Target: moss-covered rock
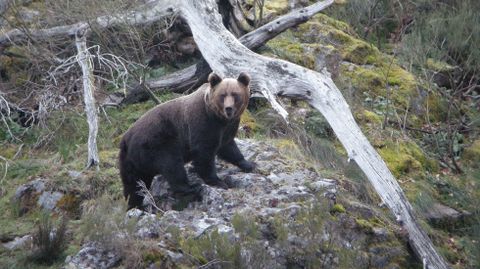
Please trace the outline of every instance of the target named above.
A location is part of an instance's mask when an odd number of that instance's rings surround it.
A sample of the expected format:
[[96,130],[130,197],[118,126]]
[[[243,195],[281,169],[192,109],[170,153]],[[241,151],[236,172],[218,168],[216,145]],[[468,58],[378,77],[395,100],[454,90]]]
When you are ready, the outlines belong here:
[[267,43],[272,53],[277,56],[288,61],[313,69],[315,62],[313,55],[306,54],[305,46],[299,42],[293,37],[288,35],[284,35],[274,39]]
[[[357,37],[349,25],[320,13],[308,21],[292,30],[288,30],[267,43],[264,54],[281,58],[311,69],[319,71],[325,67],[332,73],[334,78],[339,77],[350,85],[353,89],[353,94],[356,99],[365,100],[365,94],[375,102],[387,104],[388,110],[381,113],[391,115],[397,114],[403,115],[405,111],[409,111],[407,120],[410,125],[419,126],[426,121],[422,116],[425,112],[417,109],[412,111],[412,106],[418,106],[426,102],[425,94],[420,94],[419,89],[423,88],[414,75],[402,68],[396,60],[390,56],[382,53],[373,45]],[[440,107],[437,112],[436,106],[440,99],[438,95],[429,96],[429,102],[433,104],[434,115],[441,111]],[[334,56],[339,57],[336,61],[331,60]],[[343,91],[342,85],[338,84]]]
[[358,113],[355,115],[357,119],[363,122],[370,123],[377,125],[379,125],[381,124],[383,120],[382,116],[379,115],[374,112],[373,112],[369,110],[365,109],[359,113]]

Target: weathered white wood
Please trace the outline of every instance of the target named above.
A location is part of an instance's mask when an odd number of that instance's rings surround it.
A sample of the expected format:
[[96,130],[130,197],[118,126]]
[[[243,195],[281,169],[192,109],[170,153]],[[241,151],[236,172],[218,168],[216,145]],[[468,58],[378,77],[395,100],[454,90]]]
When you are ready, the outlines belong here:
[[246,48],[229,32],[223,27],[220,16],[215,9],[215,0],[176,0],[163,2],[178,6],[181,14],[191,28],[194,38],[203,56],[213,70],[223,76],[235,76],[242,71],[247,71],[252,77],[252,88],[269,90],[273,94],[304,99],[322,113],[347,151],[350,158],[356,161],[359,166],[364,172],[381,198],[408,232],[411,246],[421,261],[425,261],[427,268],[447,269],[448,265],[435,249],[430,239],[415,220],[413,210],[398,183],[381,158],[363,134],[354,119],[348,105],[326,70],[322,72],[316,72],[285,61],[270,58],[256,54]]
[[[318,2],[304,8],[294,10],[240,37],[239,40],[242,44],[251,50],[255,50],[263,45],[268,41],[287,29],[300,24],[306,21],[316,14],[333,4],[334,0],[327,0]],[[209,66],[202,60],[201,62],[170,74],[154,79],[148,80],[144,83],[153,91],[168,90],[178,92],[183,92],[201,85],[206,79],[211,70]],[[148,98],[148,94],[140,87],[136,87],[129,92],[124,101],[127,104],[137,102]]]
[[86,45],[86,37],[85,33],[77,33],[76,36],[75,42],[77,49],[77,61],[82,70],[83,93],[85,106],[85,111],[87,116],[87,120],[89,128],[88,143],[88,158],[86,167],[89,168],[99,163],[99,159],[96,140],[98,131],[98,123],[97,112],[93,93],[94,91],[94,81],[92,61],[91,56]]

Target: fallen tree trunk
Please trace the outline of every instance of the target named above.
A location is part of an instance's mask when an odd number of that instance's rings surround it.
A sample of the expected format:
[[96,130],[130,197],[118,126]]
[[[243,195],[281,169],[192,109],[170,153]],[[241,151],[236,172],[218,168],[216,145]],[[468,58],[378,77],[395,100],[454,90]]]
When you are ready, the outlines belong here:
[[[332,4],[334,0],[327,0],[310,5],[305,8],[295,10],[268,23],[241,37],[239,40],[243,45],[252,50],[257,49],[273,38],[287,29],[295,26],[307,21],[313,16]],[[207,80],[208,75],[212,70],[205,60],[202,59],[199,63],[159,78],[145,81],[145,84],[153,91],[158,91],[167,90],[181,93],[196,88],[202,84]],[[138,84],[130,90],[125,98],[122,102],[124,104],[131,104],[149,99],[149,94],[142,89]]]
[[380,197],[407,231],[412,249],[427,268],[445,269],[450,267],[435,249],[430,239],[417,222],[412,208],[398,183],[381,158],[363,134],[353,118],[348,105],[327,71],[319,73],[285,61],[262,56],[254,53],[241,44],[229,31],[222,26],[221,18],[216,9],[215,0],[164,0],[163,4],[179,7],[180,14],[187,22],[191,29],[194,39],[204,58],[215,72],[224,76],[234,76],[243,71],[248,71],[252,77],[252,88],[274,95],[305,99],[312,106],[322,113],[347,151],[350,159],[355,160],[366,175]]

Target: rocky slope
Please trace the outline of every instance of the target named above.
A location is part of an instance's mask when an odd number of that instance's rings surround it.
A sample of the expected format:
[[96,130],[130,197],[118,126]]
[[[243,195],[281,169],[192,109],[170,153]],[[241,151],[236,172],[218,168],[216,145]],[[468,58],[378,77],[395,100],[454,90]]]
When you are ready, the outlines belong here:
[[[258,166],[256,173],[244,173],[226,163],[219,162],[219,174],[231,188],[226,190],[203,185],[202,201],[174,200],[168,190],[168,184],[159,176],[151,188],[156,201],[157,213],[153,214],[134,209],[125,213],[121,203],[101,213],[99,207],[106,206],[98,203],[85,213],[85,223],[92,217],[97,218],[97,231],[88,231],[78,252],[67,257],[63,268],[109,268],[128,265],[145,266],[149,268],[187,268],[201,266],[205,268],[307,268],[378,268],[405,268],[411,260],[402,230],[389,219],[384,209],[360,202],[343,190],[336,180],[322,178],[306,160],[288,158],[288,153],[278,149],[278,141],[260,142],[252,140],[239,140],[239,147],[248,159],[256,162]],[[36,200],[37,205],[55,212],[61,212],[61,201],[63,194],[47,190],[47,179],[37,179],[18,188],[15,196],[26,209],[28,204]],[[4,247],[13,248],[24,247],[27,241],[21,238],[14,247],[12,243],[4,243]],[[141,259],[133,259],[127,255],[134,248]],[[112,223],[113,215],[122,216],[120,223]],[[97,234],[110,229],[108,236]],[[191,180],[200,180],[194,174],[190,174]],[[296,150],[292,143],[287,150]],[[181,212],[170,208],[184,208]]]

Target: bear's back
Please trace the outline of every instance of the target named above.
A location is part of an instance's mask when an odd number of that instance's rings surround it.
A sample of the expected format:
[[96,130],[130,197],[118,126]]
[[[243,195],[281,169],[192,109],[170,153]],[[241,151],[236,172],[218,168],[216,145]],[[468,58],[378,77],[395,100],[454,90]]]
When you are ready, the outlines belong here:
[[142,146],[146,144],[155,144],[168,142],[175,137],[183,137],[185,131],[191,123],[204,121],[200,117],[204,116],[205,112],[204,96],[205,92],[205,84],[196,91],[189,95],[180,97],[158,105],[151,109],[136,121],[125,134],[123,138],[130,146],[133,143]]

